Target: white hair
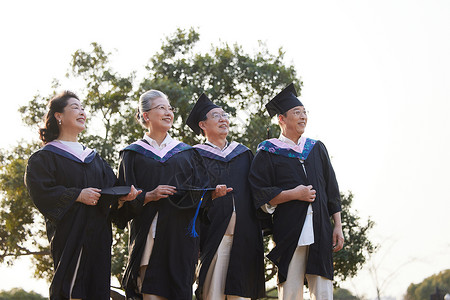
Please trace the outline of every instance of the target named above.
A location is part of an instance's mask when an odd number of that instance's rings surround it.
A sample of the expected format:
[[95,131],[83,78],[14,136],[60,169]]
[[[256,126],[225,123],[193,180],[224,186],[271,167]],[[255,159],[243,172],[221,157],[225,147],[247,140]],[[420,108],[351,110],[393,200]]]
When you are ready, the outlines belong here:
[[149,90],[142,94],[139,99],[139,103],[138,112],[136,116],[137,120],[139,121],[142,126],[146,127],[145,125],[147,121],[143,118],[143,112],[150,110],[153,100],[157,99],[158,98],[164,98],[168,100],[168,99],[167,95],[160,91],[156,90]]

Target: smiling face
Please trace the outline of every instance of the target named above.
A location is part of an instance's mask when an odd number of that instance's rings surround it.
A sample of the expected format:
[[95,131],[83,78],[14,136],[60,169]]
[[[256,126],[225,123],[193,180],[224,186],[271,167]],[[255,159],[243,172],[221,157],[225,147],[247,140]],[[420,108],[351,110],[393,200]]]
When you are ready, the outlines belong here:
[[173,124],[174,116],[173,110],[168,100],[162,97],[158,97],[153,100],[151,106],[149,110],[143,113],[143,117],[146,122],[146,125],[149,131],[166,132],[171,128]]
[[216,139],[218,138],[223,139],[227,137],[229,130],[229,125],[230,123],[228,115],[222,108],[214,108],[209,111],[206,115],[207,119],[204,121],[199,122],[199,127],[203,130],[205,134],[208,139]]
[[291,139],[295,142],[301,137],[305,130],[307,122],[307,113],[304,106],[297,106],[285,112],[285,115],[279,115],[279,123],[282,130],[283,135]]
[[76,136],[85,129],[86,118],[86,114],[84,108],[79,100],[75,98],[70,98],[67,100],[67,104],[64,108],[63,112],[56,112],[54,115],[59,125],[58,124],[60,131],[60,135],[64,134],[68,134],[72,136]]

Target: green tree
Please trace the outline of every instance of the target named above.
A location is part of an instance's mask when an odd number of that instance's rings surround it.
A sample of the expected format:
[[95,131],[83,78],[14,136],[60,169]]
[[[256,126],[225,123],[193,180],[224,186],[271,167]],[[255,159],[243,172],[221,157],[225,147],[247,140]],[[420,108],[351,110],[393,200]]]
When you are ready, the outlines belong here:
[[422,282],[417,284],[411,283],[408,288],[405,296],[405,300],[417,300],[430,299],[430,295],[435,294],[436,292],[436,288],[438,288],[442,298],[445,294],[450,293],[450,269],[447,269],[424,279]]
[[42,238],[45,234],[45,228],[41,217],[33,207],[32,203],[24,186],[23,179],[27,159],[37,148],[37,146],[29,145],[21,141],[11,152],[0,152],[1,161],[0,170],[0,191],[1,199],[0,206],[0,263],[5,262],[9,264],[13,262],[14,258],[24,255],[45,255],[49,254],[48,247],[40,247]]
[[34,292],[26,292],[25,290],[18,288],[14,288],[8,291],[0,291],[0,300],[45,300],[46,298],[39,294]]
[[68,75],[69,78],[79,79],[83,80],[85,87],[83,94],[83,104],[91,113],[90,120],[101,121],[103,126],[93,125],[82,137],[81,141],[99,150],[100,155],[113,166],[117,163],[117,153],[119,148],[127,141],[123,140],[129,135],[122,121],[129,119],[127,112],[132,100],[132,94],[134,74],[124,77],[114,72],[110,66],[110,59],[111,53],[105,52],[101,46],[96,43],[92,43],[90,51],[77,50],[72,56],[71,71]]
[[[81,142],[92,148],[96,148],[113,167],[117,166],[119,149],[142,136],[143,130],[135,120],[138,96],[144,91],[152,88],[164,91],[169,96],[172,105],[178,109],[171,135],[191,145],[200,141],[184,123],[198,96],[203,92],[233,115],[231,133],[231,138],[244,144],[254,151],[258,143],[265,138],[269,126],[273,135],[278,134],[277,127],[271,123],[263,106],[289,82],[294,82],[299,92],[302,85],[294,67],[284,62],[284,53],[281,47],[276,54],[270,53],[264,44],[260,43],[260,50],[253,54],[248,54],[237,44],[231,46],[226,43],[212,47],[203,54],[195,49],[200,36],[194,29],[186,30],[178,29],[174,34],[166,38],[159,51],[150,58],[145,76],[138,83],[134,73],[124,77],[114,71],[110,62],[111,53],[105,52],[99,44],[92,43],[89,50],[78,50],[73,54],[67,78],[81,83],[84,89],[76,91],[82,99],[89,116],[87,130],[81,135]],[[20,255],[34,255],[37,277],[51,278],[51,266],[42,218],[32,204],[23,185],[23,174],[28,156],[38,148],[39,142],[28,144],[24,144],[8,151],[3,151],[0,173],[0,185],[2,189],[0,232],[0,262],[13,260]],[[367,237],[367,232],[373,224],[359,226],[359,217],[343,211],[343,223],[359,229],[344,231],[348,243],[341,257],[337,256],[336,270],[338,277],[344,279],[348,276],[354,276],[365,260],[365,256],[374,251]],[[42,119],[49,96],[42,96],[38,94],[26,105],[18,109],[25,117],[25,123],[35,129]],[[127,255],[126,233],[116,230],[114,234],[112,272],[120,281]],[[268,279],[274,276],[276,268],[267,264]],[[351,193],[348,201],[343,201],[344,209],[351,207]],[[55,80],[52,85],[54,90],[59,89],[59,83]],[[17,203],[23,203],[21,210],[15,210]]]
[[349,290],[341,288],[335,288],[333,292],[333,299],[336,300],[358,300],[359,298],[353,295]]
[[[219,46],[212,46],[208,53],[198,53],[194,47],[199,40],[199,34],[193,29],[186,31],[179,29],[165,40],[159,52],[151,58],[149,63],[146,67],[149,73],[139,87],[138,94],[151,88],[159,88],[167,93],[173,106],[178,108],[177,119],[173,131],[174,135],[191,144],[196,143],[200,140],[185,124],[188,115],[190,110],[203,91],[215,102],[233,115],[231,133],[232,139],[242,143],[254,151],[259,142],[266,138],[267,127],[271,124],[264,106],[274,94],[284,88],[287,83],[294,82],[298,91],[301,91],[301,82],[294,67],[285,63],[283,50],[279,49],[278,54],[271,54],[265,45],[260,43],[260,50],[252,55],[244,52],[241,46],[235,44],[231,46],[226,43]],[[273,130],[277,132],[276,125]]]

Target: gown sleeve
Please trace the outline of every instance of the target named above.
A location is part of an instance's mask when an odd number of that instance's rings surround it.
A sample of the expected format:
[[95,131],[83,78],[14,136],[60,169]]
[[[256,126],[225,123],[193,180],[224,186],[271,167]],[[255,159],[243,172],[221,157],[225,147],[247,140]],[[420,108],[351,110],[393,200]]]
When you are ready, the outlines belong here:
[[54,162],[51,154],[44,153],[41,151],[32,155],[29,160],[26,168],[25,179],[25,183],[32,200],[38,209],[45,217],[54,222],[60,221],[68,210],[72,207],[81,192],[81,188],[67,187],[57,184],[58,171]]
[[275,171],[272,160],[269,153],[265,151],[260,150],[255,156],[252,162],[250,170],[249,179],[250,184],[253,195],[255,208],[258,209],[265,204],[281,193],[283,189],[274,185],[275,181]]
[[[126,201],[121,208],[117,209],[112,218],[113,222],[121,229],[125,228],[129,220],[140,214],[143,208],[145,198],[146,190],[142,190],[142,192],[137,196],[135,200],[130,201]],[[142,189],[137,186],[136,181],[136,176],[134,167],[135,163],[135,152],[131,151],[123,151],[120,157],[118,175],[118,185],[122,185],[129,186],[134,185],[136,189]]]
[[341,212],[341,205],[340,194],[338,185],[337,181],[327,150],[325,146],[322,142],[319,142],[320,152],[320,156],[322,161],[324,176],[326,183],[326,190],[328,201],[327,205],[329,214],[330,216],[337,212]]

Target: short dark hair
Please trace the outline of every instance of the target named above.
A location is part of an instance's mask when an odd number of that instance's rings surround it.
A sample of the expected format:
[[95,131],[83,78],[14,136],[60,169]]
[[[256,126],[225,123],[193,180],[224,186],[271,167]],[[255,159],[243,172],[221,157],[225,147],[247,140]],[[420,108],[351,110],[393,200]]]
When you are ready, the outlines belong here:
[[[206,121],[208,117],[207,117],[206,113],[205,116],[198,122]],[[206,136],[204,131],[202,131],[204,130],[200,128],[200,131],[202,136]]]
[[40,138],[44,144],[46,144],[56,139],[59,135],[59,130],[58,123],[54,115],[57,111],[62,113],[64,109],[67,105],[69,99],[72,98],[79,100],[78,96],[74,93],[66,90],[61,93],[56,95],[49,101],[48,106],[48,110],[44,118],[44,123],[45,121],[44,127],[39,129]]

